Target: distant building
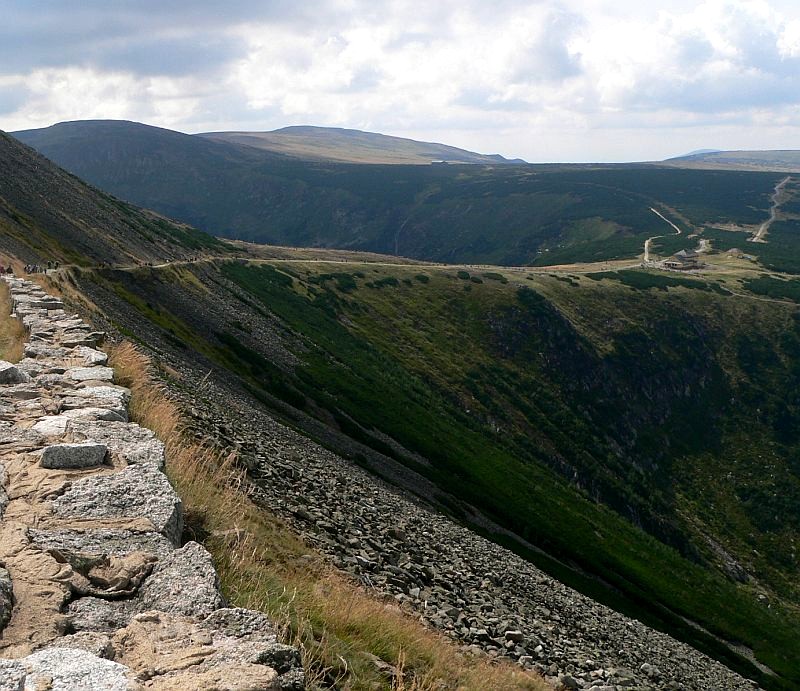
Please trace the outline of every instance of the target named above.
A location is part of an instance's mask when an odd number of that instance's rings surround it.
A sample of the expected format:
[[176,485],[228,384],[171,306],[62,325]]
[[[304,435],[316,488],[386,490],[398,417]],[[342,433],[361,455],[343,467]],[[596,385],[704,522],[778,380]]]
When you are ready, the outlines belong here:
[[663,262],[664,268],[675,270],[690,270],[699,268],[703,265],[699,258],[699,254],[693,250],[681,250],[674,255]]

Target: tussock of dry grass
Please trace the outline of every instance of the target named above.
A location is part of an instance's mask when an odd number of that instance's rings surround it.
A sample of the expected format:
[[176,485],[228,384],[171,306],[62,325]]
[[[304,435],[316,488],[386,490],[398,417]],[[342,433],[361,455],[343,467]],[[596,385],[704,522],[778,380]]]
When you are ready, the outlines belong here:
[[17,362],[22,359],[26,335],[24,326],[20,320],[11,317],[11,301],[10,292],[5,282],[0,281],[0,359],[10,362]]
[[[426,628],[409,614],[374,596],[330,568],[278,518],[252,502],[246,477],[233,456],[222,458],[215,451],[189,440],[182,432],[180,410],[167,396],[165,391],[150,375],[150,361],[127,342],[112,349],[111,360],[120,382],[132,389],[131,417],[152,429],[167,445],[168,473],[185,505],[188,530],[213,554],[227,598],[235,605],[262,610],[279,623],[285,639],[301,648],[311,688],[332,687],[351,690],[392,689],[396,691],[429,691],[451,689],[482,691],[545,690],[550,688],[537,676],[525,673],[511,663],[464,657],[453,643]],[[377,670],[378,658],[393,666],[394,674]]]

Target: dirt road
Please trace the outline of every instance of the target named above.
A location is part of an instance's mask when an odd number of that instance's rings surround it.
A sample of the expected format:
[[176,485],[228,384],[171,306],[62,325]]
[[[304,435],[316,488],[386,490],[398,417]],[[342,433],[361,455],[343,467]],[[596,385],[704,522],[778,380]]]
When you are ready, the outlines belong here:
[[761,224],[758,230],[753,237],[747,240],[751,242],[767,242],[763,238],[772,224],[776,220],[778,209],[781,203],[781,195],[787,183],[792,179],[789,175],[775,186],[773,195],[771,196],[772,204],[770,210],[770,216],[768,220]]
[[[652,240],[654,240],[665,236],[663,235],[649,237],[645,242],[644,247],[644,262],[650,262],[650,247]],[[681,229],[675,224],[654,208],[650,207],[651,211],[675,229],[677,236],[682,233]]]

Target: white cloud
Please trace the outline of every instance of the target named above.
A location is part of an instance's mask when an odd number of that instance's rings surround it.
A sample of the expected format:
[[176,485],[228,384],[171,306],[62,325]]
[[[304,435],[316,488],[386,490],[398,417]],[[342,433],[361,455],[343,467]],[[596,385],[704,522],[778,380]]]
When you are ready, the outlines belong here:
[[14,54],[0,61],[0,125],[5,129],[40,126],[63,119],[127,118],[178,129],[264,129],[299,123],[356,127],[439,140],[466,147],[541,160],[612,160],[655,158],[705,146],[732,148],[796,146],[794,123],[800,107],[800,9],[788,0],[676,0],[660,8],[634,0],[496,0],[445,0],[427,4],[412,0],[321,0],[309,4],[233,2],[228,13],[203,0],[171,6],[147,1],[120,14],[102,2],[85,7],[71,26],[69,3],[50,2],[61,10],[40,23],[21,0],[14,6],[0,39],[15,35]]

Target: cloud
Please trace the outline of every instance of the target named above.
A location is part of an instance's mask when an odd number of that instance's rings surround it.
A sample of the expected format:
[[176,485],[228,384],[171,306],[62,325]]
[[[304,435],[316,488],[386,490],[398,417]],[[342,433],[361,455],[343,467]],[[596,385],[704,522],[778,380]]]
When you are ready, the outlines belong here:
[[[434,4],[409,0],[242,0],[224,3],[201,0],[87,1],[75,4],[66,0],[6,0],[0,36],[0,112],[4,128],[40,126],[67,119],[121,117],[184,130],[267,129],[298,123],[354,127],[440,140],[539,160],[551,158],[560,145],[565,159],[653,158],[670,145],[670,136],[692,148],[726,145],[721,139],[736,135],[731,148],[788,137],[800,108],[800,9],[790,0],[674,0],[666,10],[638,0],[440,0]],[[713,142],[700,141],[717,127],[720,134]]]
[[16,84],[4,85],[0,84],[0,116],[17,111],[27,100],[29,96],[28,90],[22,84]]
[[785,46],[786,24],[780,15],[763,2],[712,1],[701,4],[688,13],[675,15],[664,13],[652,27],[638,27],[638,39],[625,41],[623,34],[637,27],[626,27],[627,31],[611,30],[588,37],[581,47],[584,63],[597,84],[599,102],[606,108],[726,113],[732,109],[754,109],[785,106],[797,102],[800,91],[800,57],[793,56]]

